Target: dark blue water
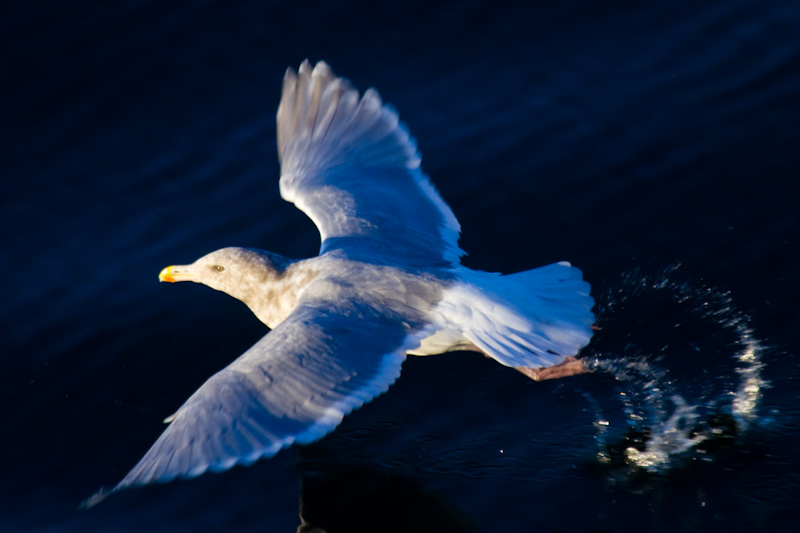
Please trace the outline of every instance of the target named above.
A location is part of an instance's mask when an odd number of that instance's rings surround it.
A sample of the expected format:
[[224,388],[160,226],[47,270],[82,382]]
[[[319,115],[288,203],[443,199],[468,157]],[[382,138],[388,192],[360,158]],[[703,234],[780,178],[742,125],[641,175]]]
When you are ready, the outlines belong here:
[[[330,531],[795,531],[800,523],[800,347],[798,179],[800,160],[800,4],[792,0],[720,2],[623,2],[456,3],[404,2],[402,8],[379,2],[42,2],[5,6],[1,15],[0,139],[2,218],[0,337],[0,389],[3,465],[0,480],[0,531],[296,531],[301,511],[308,522]],[[468,267],[509,273],[564,259],[580,266],[596,291],[601,331],[586,351],[598,373],[539,384],[481,357],[463,353],[408,360],[398,383],[320,442],[228,473],[117,494],[91,511],[76,511],[82,499],[122,478],[164,428],[161,422],[207,378],[259,339],[264,329],[241,303],[201,286],[159,286],[159,269],[228,245],[262,247],[294,258],[315,255],[319,236],[309,219],[278,196],[274,119],[284,70],[306,58],[325,61],[361,89],[374,85],[398,110],[420,144],[424,167],[461,221]],[[683,402],[696,410],[679,420],[685,440],[704,435],[701,443],[656,447]],[[749,374],[757,390],[746,417],[732,408]],[[638,464],[631,450],[667,452],[662,462]],[[743,351],[755,346],[761,366],[740,361]]]

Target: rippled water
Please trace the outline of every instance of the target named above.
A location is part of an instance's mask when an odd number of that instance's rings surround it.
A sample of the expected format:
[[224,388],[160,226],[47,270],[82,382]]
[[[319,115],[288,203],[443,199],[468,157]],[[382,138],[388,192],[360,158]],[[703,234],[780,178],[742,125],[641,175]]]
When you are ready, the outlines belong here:
[[[5,465],[0,482],[0,531],[296,531],[302,520],[334,531],[795,531],[800,521],[800,409],[797,192],[794,184],[800,171],[800,3],[743,1],[720,2],[602,3],[404,3],[402,8],[375,2],[204,2],[30,3],[4,8],[0,153],[3,242],[0,320],[0,389]],[[294,258],[316,254],[319,238],[310,220],[278,197],[274,121],[283,71],[305,59],[324,59],[361,89],[374,85],[396,108],[420,143],[424,167],[462,223],[467,266],[509,273],[566,259],[582,268],[598,299],[598,334],[584,354],[597,368],[592,374],[539,384],[472,353],[408,359],[402,377],[389,392],[350,416],[334,434],[311,446],[290,449],[251,467],[116,495],[88,513],[75,508],[99,487],[117,482],[162,431],[161,421],[205,380],[260,338],[264,328],[238,302],[202,287],[158,286],[159,269],[228,245],[259,246]]]

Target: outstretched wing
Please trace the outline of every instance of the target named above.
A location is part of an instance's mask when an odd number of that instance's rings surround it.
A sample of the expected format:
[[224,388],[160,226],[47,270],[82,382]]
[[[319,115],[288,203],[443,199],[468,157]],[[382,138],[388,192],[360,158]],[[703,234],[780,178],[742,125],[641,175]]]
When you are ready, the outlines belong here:
[[[419,345],[420,331],[414,332],[407,318],[389,316],[364,303],[342,303],[308,302],[295,310],[288,318],[241,356],[202,385],[171,418],[169,426],[140,461],[111,492],[127,487],[198,476],[206,471],[223,471],[237,464],[249,464],[263,457],[269,457],[293,443],[309,443],[332,431],[342,420],[344,415],[387,390],[399,375],[406,351]],[[110,493],[102,491],[85,502],[87,506],[95,505]]]
[[282,197],[306,213],[317,226],[322,238],[320,254],[336,249],[343,250],[352,258],[406,266],[445,266],[458,263],[463,252],[457,245],[460,227],[453,213],[420,168],[420,158],[415,143],[393,109],[383,104],[377,92],[371,88],[361,96],[345,79],[336,77],[326,63],[320,62],[312,69],[306,60],[296,73],[290,68],[285,75],[282,96],[277,116],[278,151],[281,164],[280,188]]

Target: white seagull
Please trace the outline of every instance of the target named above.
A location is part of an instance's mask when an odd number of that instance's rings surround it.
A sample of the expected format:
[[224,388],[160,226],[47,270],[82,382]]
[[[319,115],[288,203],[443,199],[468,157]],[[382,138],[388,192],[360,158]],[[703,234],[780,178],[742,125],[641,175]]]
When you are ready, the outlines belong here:
[[383,104],[377,92],[370,88],[361,97],[346,79],[336,77],[324,61],[313,67],[305,60],[297,71],[287,70],[277,117],[277,142],[281,166],[280,195],[306,213],[321,232],[319,256],[295,261],[261,250],[234,247],[217,250],[185,266],[169,266],[160,273],[161,282],[194,281],[226,293],[244,302],[271,331],[231,364],[211,377],[167,420],[170,424],[140,461],[112,490],[99,492],[84,503],[88,507],[120,489],[226,470],[237,464],[250,464],[295,443],[308,444],[331,432],[349,412],[382,393],[398,378],[405,355],[430,355],[456,350],[477,351],[538,381],[587,371],[575,356],[592,338],[593,299],[580,271],[565,261],[508,276],[472,270],[460,265],[459,222],[421,169],[416,144],[392,107]]

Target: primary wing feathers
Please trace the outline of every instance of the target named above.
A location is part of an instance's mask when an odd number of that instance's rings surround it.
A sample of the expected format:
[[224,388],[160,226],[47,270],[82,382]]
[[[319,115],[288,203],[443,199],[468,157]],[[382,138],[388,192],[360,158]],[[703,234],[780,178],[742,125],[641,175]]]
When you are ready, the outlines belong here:
[[[295,310],[293,314],[241,356],[202,385],[170,419],[171,423],[141,460],[113,490],[156,482],[165,482],[178,477],[195,477],[208,470],[221,471],[238,464],[249,464],[262,457],[267,457],[294,443],[308,443],[320,438],[335,428],[346,414],[383,392],[397,379],[407,350],[416,348],[421,334],[408,320],[391,317],[362,302],[307,302]],[[99,493],[86,503],[93,505],[108,494]]]
[[333,250],[342,250],[354,259],[409,266],[445,266],[456,264],[463,252],[457,244],[460,227],[452,211],[420,169],[420,159],[415,143],[393,109],[383,104],[377,92],[369,88],[362,96],[345,80],[336,77],[323,61],[312,68],[306,60],[297,72],[287,70],[277,117],[278,149],[281,165],[281,195],[305,212],[318,227],[322,240],[320,254]]

